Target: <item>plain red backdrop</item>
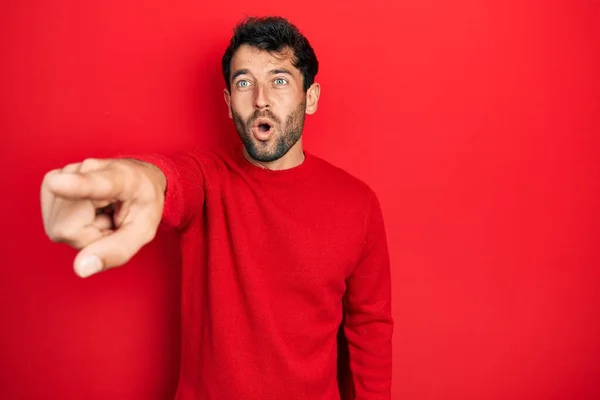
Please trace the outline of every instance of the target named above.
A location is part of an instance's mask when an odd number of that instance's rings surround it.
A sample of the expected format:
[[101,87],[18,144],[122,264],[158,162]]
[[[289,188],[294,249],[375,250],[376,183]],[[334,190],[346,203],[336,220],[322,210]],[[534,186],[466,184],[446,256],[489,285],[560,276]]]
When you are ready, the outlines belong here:
[[48,1],[22,0],[0,4],[1,61],[0,66],[0,116],[2,191],[0,306],[0,397],[4,399],[168,399],[176,385],[179,346],[178,305],[179,276],[176,238],[165,231],[125,267],[83,281],[72,274],[73,249],[50,243],[42,231],[38,191],[45,171],[91,156],[102,157],[130,151],[172,151],[194,145],[227,145],[236,139],[223,100],[219,62],[234,23],[246,14],[280,13],[299,25],[312,41],[321,62],[322,97],[318,113],[308,119],[306,147],[368,182],[379,194],[385,214],[393,264],[395,322],[393,392],[395,400],[458,399],[600,399],[600,212],[600,3],[596,1],[503,1],[377,0],[334,6],[332,2],[230,2],[111,0],[96,2],[76,0]]

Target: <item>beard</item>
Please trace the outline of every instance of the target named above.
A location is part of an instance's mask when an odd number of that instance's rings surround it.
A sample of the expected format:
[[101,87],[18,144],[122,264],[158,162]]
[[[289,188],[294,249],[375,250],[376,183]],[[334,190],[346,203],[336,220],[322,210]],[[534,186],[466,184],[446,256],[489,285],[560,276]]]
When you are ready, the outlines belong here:
[[[238,114],[232,110],[232,114],[237,132],[249,155],[254,159],[261,162],[269,162],[277,160],[284,156],[298,141],[302,135],[305,116],[306,101],[302,101],[299,106],[286,117],[284,123],[269,110],[263,111],[256,110],[250,117],[245,120]],[[274,130],[273,135],[269,140],[264,142],[256,140],[252,134],[252,124],[259,118],[264,118],[262,117],[271,119],[274,125],[270,128]]]

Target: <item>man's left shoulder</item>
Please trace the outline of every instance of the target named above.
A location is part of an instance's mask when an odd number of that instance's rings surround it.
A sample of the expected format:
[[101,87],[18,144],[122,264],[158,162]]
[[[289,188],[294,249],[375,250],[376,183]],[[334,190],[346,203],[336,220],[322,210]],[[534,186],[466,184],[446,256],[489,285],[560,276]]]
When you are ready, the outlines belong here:
[[376,198],[375,190],[364,180],[345,169],[321,157],[314,156],[318,169],[318,175],[316,178],[323,189],[333,195],[338,195],[343,196],[346,201],[350,201],[354,200],[359,202],[370,201],[372,197]]

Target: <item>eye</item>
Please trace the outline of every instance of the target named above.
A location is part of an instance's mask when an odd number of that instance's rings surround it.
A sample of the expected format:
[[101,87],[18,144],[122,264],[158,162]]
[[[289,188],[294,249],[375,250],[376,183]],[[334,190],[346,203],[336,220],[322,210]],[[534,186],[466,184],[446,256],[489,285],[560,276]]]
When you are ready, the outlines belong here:
[[278,85],[283,85],[287,83],[287,80],[283,78],[279,78],[275,79],[275,84]]
[[239,87],[243,87],[241,88],[247,87],[251,84],[246,80],[240,80],[235,84]]

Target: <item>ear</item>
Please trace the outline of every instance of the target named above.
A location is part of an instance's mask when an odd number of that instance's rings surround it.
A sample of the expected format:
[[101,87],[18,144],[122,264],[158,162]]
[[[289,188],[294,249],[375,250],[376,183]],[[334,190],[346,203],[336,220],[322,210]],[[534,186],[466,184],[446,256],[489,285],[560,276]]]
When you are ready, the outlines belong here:
[[315,82],[311,86],[307,91],[306,98],[306,114],[310,115],[314,114],[317,110],[318,106],[318,102],[320,95],[320,84]]
[[229,118],[231,119],[233,118],[232,114],[231,103],[231,97],[229,91],[226,89],[224,89],[224,99],[226,103],[228,108]]

